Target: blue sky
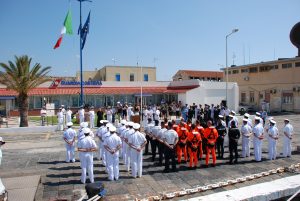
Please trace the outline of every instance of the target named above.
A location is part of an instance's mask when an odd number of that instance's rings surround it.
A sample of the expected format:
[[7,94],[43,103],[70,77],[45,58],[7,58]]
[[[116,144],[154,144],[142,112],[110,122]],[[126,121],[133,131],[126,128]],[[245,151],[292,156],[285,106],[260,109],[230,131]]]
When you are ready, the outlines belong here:
[[[90,32],[83,53],[83,70],[92,70],[108,65],[114,65],[112,59],[116,58],[116,65],[136,65],[137,61],[144,66],[157,66],[157,80],[169,80],[179,69],[202,70],[219,70],[225,63],[225,36],[230,33],[233,28],[239,28],[238,32],[228,38],[228,63],[238,65],[271,60],[286,57],[296,57],[297,51],[288,38],[293,25],[300,21],[299,9],[300,5],[300,0],[93,0],[92,3],[83,3],[83,24],[87,16],[89,10],[91,10]],[[79,4],[77,0],[0,0],[0,24],[1,30],[0,45],[0,62],[6,62],[14,59],[14,55],[21,55],[26,54],[33,58],[33,62],[38,62],[45,66],[52,66],[51,75],[63,75],[74,76],[79,69],[79,36],[75,34],[71,36],[65,36],[59,49],[53,50],[53,46],[58,38],[67,10],[71,8],[73,20],[73,30],[76,34],[79,23]]]

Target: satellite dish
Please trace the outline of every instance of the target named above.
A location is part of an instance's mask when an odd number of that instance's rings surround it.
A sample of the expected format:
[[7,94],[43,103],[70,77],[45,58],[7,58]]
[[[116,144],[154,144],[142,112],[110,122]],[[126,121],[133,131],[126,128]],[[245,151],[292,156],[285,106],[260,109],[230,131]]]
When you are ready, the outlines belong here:
[[290,35],[290,39],[293,45],[297,47],[298,51],[298,57],[300,57],[300,22],[297,22],[299,23],[295,24],[291,30]]

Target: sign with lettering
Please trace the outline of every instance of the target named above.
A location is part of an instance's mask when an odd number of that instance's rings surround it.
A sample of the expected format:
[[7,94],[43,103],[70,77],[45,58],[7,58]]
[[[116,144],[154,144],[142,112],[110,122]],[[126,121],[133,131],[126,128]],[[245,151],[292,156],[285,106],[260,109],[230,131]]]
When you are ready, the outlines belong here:
[[[67,87],[80,87],[80,81],[73,81],[67,80],[55,79],[51,84],[49,88],[52,89]],[[88,81],[83,81],[83,87],[98,87],[102,86],[102,82],[99,80],[90,80]]]

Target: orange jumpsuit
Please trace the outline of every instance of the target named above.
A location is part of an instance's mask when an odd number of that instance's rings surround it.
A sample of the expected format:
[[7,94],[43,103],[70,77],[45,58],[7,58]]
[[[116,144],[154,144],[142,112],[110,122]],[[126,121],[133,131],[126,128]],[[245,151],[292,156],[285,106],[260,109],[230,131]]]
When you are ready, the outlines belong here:
[[188,148],[190,159],[190,161],[189,166],[192,167],[194,162],[194,167],[196,167],[198,162],[198,158],[197,153],[199,145],[200,140],[201,142],[201,137],[200,133],[195,130],[193,130],[193,131],[189,133],[188,140],[188,144],[189,144]]
[[199,132],[201,137],[201,140],[199,142],[199,151],[198,155],[201,155],[199,156],[201,160],[202,159],[203,153],[203,149],[202,140],[204,137],[204,128],[203,127],[199,125],[199,126],[196,127],[195,131]]
[[217,164],[216,163],[216,156],[215,147],[216,141],[218,137],[218,133],[216,129],[214,127],[210,127],[205,129],[204,130],[204,136],[207,140],[206,151],[206,165],[208,165],[208,164],[210,153],[211,151],[213,161],[213,165]]
[[178,131],[178,136],[179,140],[177,144],[177,148],[176,146],[177,151],[178,163],[181,163],[182,151],[184,154],[184,158],[186,162],[187,160],[187,141],[189,133],[186,128],[183,128],[183,126],[179,132]]

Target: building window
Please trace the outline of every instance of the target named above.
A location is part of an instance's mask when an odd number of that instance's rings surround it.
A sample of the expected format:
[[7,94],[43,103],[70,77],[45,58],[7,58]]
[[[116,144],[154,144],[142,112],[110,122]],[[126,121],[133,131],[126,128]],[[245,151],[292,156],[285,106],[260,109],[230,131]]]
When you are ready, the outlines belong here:
[[250,103],[254,103],[254,91],[250,91]]
[[282,97],[283,100],[282,100],[284,104],[292,104],[293,102],[293,93],[289,92],[283,92]]
[[249,71],[249,69],[241,69],[241,73],[248,73]]
[[115,76],[115,81],[120,81],[120,73],[117,73]]
[[246,102],[246,94],[247,93],[243,92],[241,94],[241,102],[244,103]]
[[144,74],[144,81],[148,82],[148,74]]
[[239,72],[239,70],[234,70],[233,69],[232,74],[238,74]]
[[282,64],[282,69],[291,68],[292,68],[292,63],[284,63],[286,64]]
[[300,67],[300,62],[296,62],[295,65],[295,67]]
[[134,74],[130,74],[130,81],[134,81]]
[[258,71],[257,67],[253,67],[249,68],[249,73],[257,73]]

